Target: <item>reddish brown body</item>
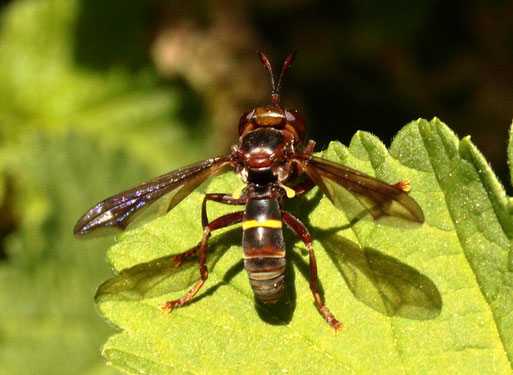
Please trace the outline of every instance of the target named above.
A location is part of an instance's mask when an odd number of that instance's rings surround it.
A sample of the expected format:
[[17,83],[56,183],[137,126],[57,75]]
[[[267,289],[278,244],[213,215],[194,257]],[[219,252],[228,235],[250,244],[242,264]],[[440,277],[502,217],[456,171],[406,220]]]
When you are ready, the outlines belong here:
[[[185,258],[197,253],[201,278],[186,295],[176,300],[166,302],[162,307],[167,311],[186,303],[195,295],[209,277],[206,265],[207,244],[212,231],[242,222],[243,234],[242,243],[244,263],[251,285],[256,297],[266,303],[276,302],[283,294],[286,253],[282,230],[283,223],[304,242],[309,252],[310,272],[310,288],[319,311],[337,333],[343,326],[326,307],[318,291],[317,282],[317,270],[312,240],[306,227],[295,217],[282,209],[282,201],[302,195],[317,185],[336,206],[343,209],[337,189],[342,188],[351,194],[361,206],[362,210],[376,219],[386,216],[396,217],[406,221],[422,223],[424,219],[422,209],[407,193],[409,186],[407,180],[391,185],[352,169],[311,155],[316,142],[309,141],[304,149],[300,149],[305,139],[305,123],[297,111],[281,108],[279,104],[279,93],[283,75],[293,61],[294,54],[288,57],[284,64],[279,80],[276,86],[268,59],[260,52],[259,57],[270,74],[272,86],[272,103],[268,106],[256,108],[242,115],[238,127],[240,137],[239,144],[234,146],[230,155],[210,159],[177,170],[151,180],[113,196],[92,207],[76,224],[74,234],[81,235],[107,228],[127,229],[144,209],[158,201],[165,205],[165,211],[170,210],[205,180],[219,172],[223,166],[230,165],[246,185],[244,190],[232,193],[207,194],[203,201],[201,217],[204,230],[202,239],[197,246],[174,257],[177,266]],[[209,200],[231,205],[244,205],[245,209],[208,221],[206,204]],[[304,172],[308,175],[306,179],[293,186],[287,186],[288,182]]]

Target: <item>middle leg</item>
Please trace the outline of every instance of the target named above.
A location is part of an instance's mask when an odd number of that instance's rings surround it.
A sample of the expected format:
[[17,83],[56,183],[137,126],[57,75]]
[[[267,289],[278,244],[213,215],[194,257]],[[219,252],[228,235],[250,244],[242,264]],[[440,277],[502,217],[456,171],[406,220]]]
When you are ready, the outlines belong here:
[[[202,204],[202,210],[201,215],[203,228],[205,228],[209,225],[207,213],[206,206],[207,201],[212,201],[224,204],[231,205],[244,205],[246,202],[246,198],[242,197],[238,198],[233,198],[232,194],[205,194]],[[181,264],[183,260],[197,253],[201,246],[201,242],[194,247],[182,253],[175,255],[171,257],[177,267]]]
[[207,243],[212,231],[233,225],[242,221],[243,217],[244,211],[237,211],[220,217],[214,220],[204,228],[203,236],[201,242],[196,246],[199,251],[199,258],[198,260],[201,278],[187,294],[176,300],[166,302],[162,305],[162,309],[167,312],[176,307],[179,307],[188,302],[199,290],[208,278],[208,270],[206,265],[207,249]]

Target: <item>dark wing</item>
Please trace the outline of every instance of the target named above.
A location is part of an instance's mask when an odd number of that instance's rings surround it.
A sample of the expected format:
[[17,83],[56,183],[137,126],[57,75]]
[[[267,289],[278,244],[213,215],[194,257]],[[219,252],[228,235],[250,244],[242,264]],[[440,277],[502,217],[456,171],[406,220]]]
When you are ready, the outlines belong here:
[[178,169],[119,193],[97,204],[84,214],[77,223],[74,229],[74,234],[81,235],[100,229],[112,229],[123,230],[150,221],[156,217],[164,215],[207,179],[217,173],[231,161],[231,156],[224,156],[210,159]]
[[[401,188],[389,184],[351,168],[320,158],[308,155],[296,154],[293,158],[334,204],[338,208],[349,214],[353,218],[361,218],[362,206],[375,220],[384,217],[395,217],[415,223],[424,223],[424,214],[418,203]],[[354,197],[358,203],[356,207],[350,203],[355,201],[350,196]]]

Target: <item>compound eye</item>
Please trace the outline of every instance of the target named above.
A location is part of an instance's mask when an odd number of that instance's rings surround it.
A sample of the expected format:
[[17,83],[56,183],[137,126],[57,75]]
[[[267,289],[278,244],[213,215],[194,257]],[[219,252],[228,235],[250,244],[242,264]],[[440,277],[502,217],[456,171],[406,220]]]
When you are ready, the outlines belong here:
[[285,129],[287,129],[293,133],[298,143],[300,143],[304,141],[306,134],[306,129],[305,122],[302,116],[295,110],[286,109],[285,114],[286,122]]
[[239,135],[241,135],[248,130],[251,130],[253,127],[253,123],[252,125],[255,110],[254,109],[246,112],[240,118],[238,127]]

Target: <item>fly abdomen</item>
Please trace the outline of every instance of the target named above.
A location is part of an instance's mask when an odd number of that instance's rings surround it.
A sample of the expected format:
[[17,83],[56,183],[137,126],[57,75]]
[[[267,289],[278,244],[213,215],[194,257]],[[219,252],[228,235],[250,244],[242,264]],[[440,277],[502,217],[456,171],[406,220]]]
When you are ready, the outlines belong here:
[[279,300],[283,293],[284,285],[283,283],[285,266],[286,262],[284,257],[280,258],[253,258],[244,260],[244,265],[248,273],[250,284],[256,297],[264,303],[273,303]]
[[282,231],[281,211],[277,199],[248,199],[243,220],[243,255],[245,268],[248,273],[251,286],[256,297],[265,303],[275,303],[283,293],[283,282],[286,263],[285,256],[285,246]]

